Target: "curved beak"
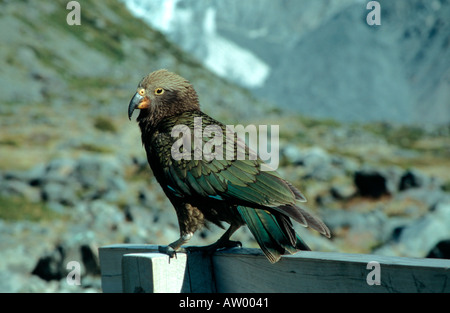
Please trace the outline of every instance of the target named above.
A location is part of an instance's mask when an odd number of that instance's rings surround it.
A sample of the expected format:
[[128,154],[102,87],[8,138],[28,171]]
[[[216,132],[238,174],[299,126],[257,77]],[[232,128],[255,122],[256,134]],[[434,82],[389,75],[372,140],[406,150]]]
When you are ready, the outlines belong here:
[[141,96],[139,93],[136,93],[131,100],[128,107],[128,116],[130,120],[135,109],[143,109],[148,108],[150,104],[150,100],[146,97]]

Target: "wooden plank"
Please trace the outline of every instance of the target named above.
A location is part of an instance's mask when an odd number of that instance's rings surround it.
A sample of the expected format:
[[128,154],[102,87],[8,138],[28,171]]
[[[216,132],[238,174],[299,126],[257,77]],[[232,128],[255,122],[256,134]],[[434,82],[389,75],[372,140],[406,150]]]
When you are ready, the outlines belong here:
[[123,293],[170,293],[191,292],[190,281],[187,269],[187,256],[183,253],[178,253],[176,258],[170,259],[168,255],[159,253],[133,253],[124,255],[122,261],[122,267]]
[[[360,292],[450,292],[450,260],[409,258],[359,254],[332,253],[303,251],[291,256],[284,256],[277,264],[270,264],[259,249],[238,248],[219,252],[213,255],[211,264],[210,259],[194,253],[187,256],[187,267],[178,274],[189,279],[182,283],[190,288],[182,288],[181,291],[204,292]],[[131,253],[149,252],[157,256],[157,245],[113,245],[100,248],[100,260],[102,275],[102,287],[105,292],[122,292],[122,256]],[[374,268],[367,266],[369,262],[378,262],[379,266],[379,275],[380,285],[368,285],[374,277]],[[141,262],[147,267],[146,274],[135,276],[141,279],[148,279],[149,268],[153,269],[146,260]],[[131,270],[127,275],[134,275]],[[141,291],[137,288],[131,291]],[[168,261],[162,265],[167,266]]]
[[133,253],[158,252],[158,245],[144,244],[116,244],[105,246],[99,248],[99,254],[101,273],[102,289],[104,293],[119,293],[123,292],[122,283],[122,257],[126,254]]
[[[144,291],[149,293],[152,289],[151,285],[144,285],[141,290],[137,287],[138,283],[133,282],[138,278],[136,276],[125,278],[123,274],[123,259],[126,255],[129,258],[145,258],[133,261],[138,263],[142,272],[155,270],[152,261],[148,262],[145,259],[146,256],[132,256],[132,254],[151,254],[150,257],[156,256],[161,257],[158,251],[158,245],[144,244],[140,245],[134,244],[117,244],[100,247],[99,252],[101,270],[102,290],[106,293],[120,293],[125,291],[123,287],[124,281],[130,286],[135,283],[136,288],[128,287],[127,292]],[[186,279],[182,292],[203,293],[208,293],[215,292],[215,285],[213,279],[213,274],[211,258],[203,257],[201,253],[189,253],[187,257],[187,268],[185,265]],[[159,269],[165,272],[178,263],[171,262],[175,259],[169,260],[166,255],[161,255],[165,257],[165,261],[161,261]],[[133,276],[137,272],[132,269],[131,265],[127,264],[127,274]],[[179,252],[176,259],[181,258],[186,259],[186,253]],[[161,285],[158,285],[158,292],[162,292]],[[164,264],[168,269],[163,269]],[[134,262],[130,260],[125,262]],[[167,287],[171,286],[168,283]],[[189,289],[186,285],[189,284]],[[166,292],[172,292],[167,290]]]
[[[387,257],[375,255],[332,253],[303,251],[291,256],[284,256],[277,264],[270,264],[259,249],[234,249],[216,253],[213,258],[213,263],[217,292],[450,292],[450,260],[434,259],[421,259],[397,257]],[[379,263],[380,285],[369,285],[366,279],[372,280],[373,267],[367,268],[368,263],[373,261]]]
[[214,273],[212,265],[212,258],[203,256],[203,252],[193,252],[188,254],[188,272],[190,279],[190,285],[191,289],[190,292],[195,293],[212,293],[216,292],[214,277]]

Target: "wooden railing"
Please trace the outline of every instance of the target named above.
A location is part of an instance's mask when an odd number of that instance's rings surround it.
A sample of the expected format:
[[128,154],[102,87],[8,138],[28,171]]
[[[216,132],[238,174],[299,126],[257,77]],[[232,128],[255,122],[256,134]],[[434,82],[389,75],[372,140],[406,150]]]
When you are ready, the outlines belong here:
[[205,293],[216,292],[220,293],[251,292],[263,293],[268,292],[290,293],[307,292],[450,292],[450,260],[442,259],[426,259],[357,254],[318,252],[303,251],[291,256],[284,256],[277,264],[271,264],[259,249],[238,248],[217,252],[212,257],[205,257],[200,253],[178,253],[176,258],[169,259],[167,255],[159,253],[156,245],[119,244],[101,247],[99,250],[103,292],[201,292]]

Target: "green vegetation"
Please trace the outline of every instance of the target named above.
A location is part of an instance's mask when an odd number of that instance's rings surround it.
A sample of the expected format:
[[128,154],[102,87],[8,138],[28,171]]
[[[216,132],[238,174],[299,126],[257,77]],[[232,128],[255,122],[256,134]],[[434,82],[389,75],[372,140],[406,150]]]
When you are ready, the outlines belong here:
[[411,148],[414,144],[414,143],[426,135],[425,130],[417,126],[408,126],[404,125],[400,126],[395,126],[389,123],[369,123],[371,124],[364,125],[363,128],[364,129],[386,139],[387,142],[404,148]]
[[78,148],[76,149],[83,150],[88,152],[101,153],[105,153],[105,154],[114,152],[113,151],[113,149],[107,147],[94,144],[90,143],[83,143],[75,147]]
[[58,217],[58,214],[50,209],[43,203],[34,203],[29,201],[24,198],[8,197],[4,197],[0,196],[0,219],[7,221],[11,221],[28,220],[33,221],[50,220],[54,218]]
[[3,145],[5,146],[18,147],[20,146],[20,143],[16,140],[12,138],[3,138],[5,139],[0,139],[0,146]]
[[94,127],[99,130],[101,131],[115,133],[117,132],[117,128],[110,119],[102,116],[99,116],[94,119]]

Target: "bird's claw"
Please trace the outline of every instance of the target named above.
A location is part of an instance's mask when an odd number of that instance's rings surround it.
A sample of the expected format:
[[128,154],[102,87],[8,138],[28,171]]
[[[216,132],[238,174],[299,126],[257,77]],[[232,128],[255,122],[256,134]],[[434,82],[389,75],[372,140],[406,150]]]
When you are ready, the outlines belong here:
[[223,247],[224,249],[228,249],[232,248],[241,247],[242,249],[242,243],[240,241],[236,241],[228,240],[228,241],[224,243]]
[[174,249],[169,245],[165,246],[158,246],[158,251],[161,253],[165,254],[169,256],[169,258],[176,258],[176,256],[177,254],[175,249]]

